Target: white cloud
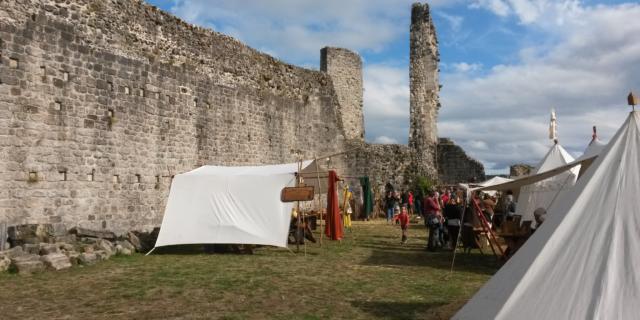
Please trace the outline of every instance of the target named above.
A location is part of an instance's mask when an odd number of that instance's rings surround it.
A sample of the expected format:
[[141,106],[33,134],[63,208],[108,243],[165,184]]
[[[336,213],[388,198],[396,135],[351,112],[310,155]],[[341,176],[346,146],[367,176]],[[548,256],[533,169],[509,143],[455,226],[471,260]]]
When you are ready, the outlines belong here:
[[[319,50],[325,46],[345,47],[358,51],[381,51],[392,42],[405,34],[408,29],[407,18],[410,14],[410,7],[413,0],[388,1],[384,0],[352,0],[348,1],[336,0],[315,1],[311,0],[274,0],[264,1],[260,0],[248,1],[224,0],[211,1],[207,0],[174,0],[171,12],[192,23],[213,27],[217,31],[233,36],[257,48],[262,48],[280,57],[285,57],[289,62],[301,64],[319,60]],[[461,0],[440,0],[428,2],[432,7],[452,5]]]
[[472,72],[480,70],[482,68],[482,64],[475,63],[471,63],[471,64],[464,62],[460,62],[462,63],[454,63],[453,66],[454,70],[461,73]]
[[451,31],[455,32],[459,32],[462,28],[464,20],[464,17],[456,15],[448,14],[444,12],[440,11],[439,11],[435,13],[446,21],[448,22],[450,27]]
[[472,8],[483,8],[488,10],[499,16],[505,17],[511,15],[515,15],[522,24],[530,24],[535,23],[542,19],[562,24],[565,19],[575,15],[576,11],[580,11],[580,0],[473,0],[469,6]]
[[383,136],[390,137],[396,142],[407,143],[408,139],[409,111],[409,87],[408,70],[401,68],[384,65],[369,65],[364,68],[364,99],[365,131],[367,134],[367,138]]
[[377,136],[373,141],[373,143],[380,144],[397,144],[398,142],[396,139],[385,136]]
[[500,16],[507,16],[510,12],[510,8],[505,1],[501,0],[473,0],[470,5],[471,8],[485,8]]
[[[600,136],[608,140],[626,116],[628,109],[625,105],[625,97],[630,89],[639,89],[640,81],[640,18],[640,4],[628,4],[615,6],[571,7],[571,13],[560,20],[550,16],[551,21],[538,19],[535,27],[558,40],[549,46],[533,46],[522,49],[519,62],[512,64],[495,66],[487,74],[481,75],[470,74],[460,70],[443,74],[442,108],[439,124],[440,136],[450,136],[486,164],[494,164],[494,169],[506,168],[510,163],[525,162],[533,164],[542,157],[551,144],[547,139],[546,131],[550,108],[555,107],[558,112],[560,142],[575,155],[579,155],[589,142],[592,124],[598,126]],[[487,141],[488,148],[476,145],[475,140]]]

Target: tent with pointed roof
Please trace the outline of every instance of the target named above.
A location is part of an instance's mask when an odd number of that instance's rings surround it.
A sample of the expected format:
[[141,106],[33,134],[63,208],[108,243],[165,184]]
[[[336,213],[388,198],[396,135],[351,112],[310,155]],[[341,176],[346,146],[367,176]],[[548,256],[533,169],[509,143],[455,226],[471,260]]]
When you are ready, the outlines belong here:
[[[578,176],[579,171],[579,167],[575,167],[569,170],[530,185],[524,186],[520,189],[520,193],[518,197],[517,205],[515,214],[522,216],[522,221],[533,221],[533,226],[535,223],[533,213],[536,209],[541,207],[547,209],[557,198],[562,191],[567,189],[574,185]],[[546,155],[536,167],[533,174],[545,172],[565,165],[574,161],[574,158],[560,145],[556,143],[550,149]]]
[[[599,155],[606,145],[606,144],[602,142],[594,135],[592,140],[587,147],[581,156],[576,160],[578,161],[590,158],[596,159],[594,158]],[[581,177],[594,160],[584,162],[581,166],[579,173],[579,177]]]
[[640,209],[637,198],[640,189],[640,112],[632,112],[626,121],[577,184],[549,208],[549,217],[523,246],[474,296],[452,319],[635,319],[640,313],[640,278],[637,274],[636,266],[640,265]]

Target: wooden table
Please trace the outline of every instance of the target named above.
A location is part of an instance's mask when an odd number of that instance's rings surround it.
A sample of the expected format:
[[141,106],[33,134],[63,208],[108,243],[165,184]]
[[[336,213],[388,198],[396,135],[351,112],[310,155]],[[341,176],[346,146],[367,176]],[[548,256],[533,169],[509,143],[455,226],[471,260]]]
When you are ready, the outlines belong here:
[[507,258],[512,256],[526,241],[530,235],[522,233],[498,233],[498,236],[505,240],[507,247],[505,251],[505,255]]

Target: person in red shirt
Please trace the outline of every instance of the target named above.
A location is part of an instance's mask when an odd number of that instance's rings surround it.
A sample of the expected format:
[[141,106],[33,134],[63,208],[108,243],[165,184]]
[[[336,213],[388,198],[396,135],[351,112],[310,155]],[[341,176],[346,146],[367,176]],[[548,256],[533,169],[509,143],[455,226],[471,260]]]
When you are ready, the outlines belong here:
[[435,251],[442,246],[442,234],[441,236],[442,222],[441,208],[439,205],[439,198],[434,191],[430,191],[428,196],[424,198],[423,207],[424,211],[423,215],[425,219],[425,226],[427,227],[428,231],[427,250],[431,251]]
[[450,192],[448,188],[444,192],[441,197],[442,203],[444,205],[440,206],[442,207],[448,203],[450,198]]
[[414,196],[412,191],[409,191],[408,194],[408,206],[409,206],[408,210],[409,214],[413,215],[414,200]]
[[400,227],[402,231],[402,236],[401,243],[404,244],[407,242],[407,233],[409,222],[409,217],[406,206],[402,206],[401,212],[397,217],[397,218],[400,223]]

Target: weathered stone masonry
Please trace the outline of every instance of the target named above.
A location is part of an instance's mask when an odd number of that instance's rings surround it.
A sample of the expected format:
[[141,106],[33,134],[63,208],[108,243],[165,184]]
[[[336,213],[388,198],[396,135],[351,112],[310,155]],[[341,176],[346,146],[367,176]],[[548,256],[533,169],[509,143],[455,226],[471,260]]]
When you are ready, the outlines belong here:
[[[21,1],[12,6],[3,3],[3,17],[0,27],[2,58],[0,66],[0,141],[3,151],[1,155],[0,218],[9,224],[46,222],[113,230],[146,229],[159,225],[172,176],[206,163],[236,165],[293,161],[295,151],[306,155],[331,153],[341,149],[342,143],[335,107],[337,103],[330,78],[324,74],[287,65],[250,49],[227,37],[208,32],[208,50],[226,52],[217,54],[226,61],[221,74],[205,74],[206,67],[195,67],[190,63],[176,63],[136,56],[135,48],[105,49],[95,43],[112,41],[90,37],[98,29],[106,30],[111,22],[88,18],[87,12],[94,2],[86,2],[84,7],[73,4],[50,5],[46,2]],[[118,1],[123,11],[143,17],[152,14],[163,20],[163,26],[171,22],[184,30],[190,26],[153,8],[130,1]],[[129,35],[114,33],[108,36],[115,38]],[[149,33],[157,30],[154,24]]]
[[324,47],[321,51],[320,70],[328,74],[332,79],[333,84],[339,103],[340,122],[346,138],[364,141],[363,91],[362,61],[360,57],[357,53],[341,48]]
[[97,229],[109,229],[119,233],[132,229],[145,230],[160,224],[172,176],[204,164],[239,165],[291,162],[301,153],[305,158],[354,149],[344,161],[346,174],[369,175],[383,183],[391,178],[401,182],[415,169],[417,159],[430,161],[423,172],[432,176],[436,174],[426,152],[418,159],[410,147],[369,145],[363,142],[362,91],[362,73],[360,57],[348,50],[328,48],[321,53],[321,72],[295,67],[256,51],[225,35],[189,25],[170,15],[134,0],[91,1],[17,0],[0,4],[0,220],[9,224],[48,223]]

